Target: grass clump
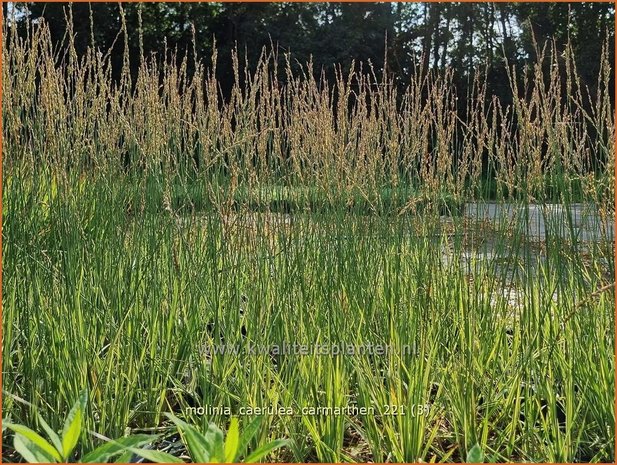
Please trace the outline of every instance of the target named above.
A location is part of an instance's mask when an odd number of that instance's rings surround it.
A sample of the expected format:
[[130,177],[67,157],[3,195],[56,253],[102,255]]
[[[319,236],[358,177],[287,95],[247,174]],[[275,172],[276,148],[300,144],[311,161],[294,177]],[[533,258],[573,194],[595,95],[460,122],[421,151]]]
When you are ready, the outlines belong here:
[[[518,89],[519,78],[511,71],[513,105],[507,107],[484,93],[480,76],[468,97],[468,121],[458,118],[451,73],[416,73],[401,96],[389,77],[356,71],[341,73],[332,88],[309,71],[294,75],[288,65],[284,84],[271,77],[280,60],[266,50],[255,71],[238,80],[228,101],[218,95],[215,52],[210,69],[198,62],[192,76],[173,58],[144,58],[135,84],[125,74],[119,84],[110,80],[108,56],[91,49],[82,59],[54,53],[46,24],[38,23],[26,41],[8,29],[3,46],[3,365],[4,415],[13,424],[37,425],[39,410],[56,432],[84,387],[89,393],[83,427],[111,438],[157,430],[170,437],[182,430],[177,456],[203,452],[197,434],[221,438],[210,422],[222,425],[237,415],[234,427],[251,430],[245,449],[261,453],[256,459],[299,461],[483,461],[606,462],[614,458],[614,237],[608,223],[614,222],[614,122],[605,55],[596,98],[591,100],[578,81],[570,48],[561,59],[548,49],[538,59],[536,78]],[[81,458],[97,444],[94,437],[84,436],[73,452]],[[282,450],[267,446],[275,438],[291,439]],[[582,235],[583,219],[598,226]],[[7,458],[16,452],[6,443]],[[546,60],[554,65],[542,74]]]

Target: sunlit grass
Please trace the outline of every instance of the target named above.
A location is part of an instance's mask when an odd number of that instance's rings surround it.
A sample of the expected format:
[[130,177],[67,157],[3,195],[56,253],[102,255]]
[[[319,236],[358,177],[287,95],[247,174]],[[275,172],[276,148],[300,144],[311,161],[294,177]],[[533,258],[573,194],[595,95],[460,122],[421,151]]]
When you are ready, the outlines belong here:
[[[3,416],[36,428],[35,407],[56,431],[81,392],[87,388],[86,428],[109,437],[161,427],[176,431],[165,414],[171,412],[205,431],[211,421],[226,428],[230,416],[208,407],[229,407],[234,415],[246,407],[291,408],[295,414],[266,414],[250,449],[279,437],[293,440],[269,459],[295,461],[462,461],[477,443],[488,461],[611,461],[614,457],[614,238],[607,228],[589,241],[579,238],[571,204],[582,203],[606,224],[614,220],[614,122],[606,86],[589,110],[570,61],[527,85],[533,90],[507,110],[494,100],[489,112],[480,82],[475,84],[468,125],[458,122],[450,76],[416,75],[400,100],[388,86],[373,87],[370,75],[352,74],[357,101],[343,75],[332,90],[311,77],[290,76],[285,88],[269,78],[274,60],[266,54],[251,81],[235,87],[231,101],[220,103],[215,77],[201,65],[191,79],[180,64],[144,62],[135,89],[111,86],[104,58],[91,52],[83,63],[56,63],[43,25],[33,33],[32,42],[4,44],[3,315],[3,390]],[[346,355],[248,353],[251,343],[266,348],[296,343],[311,347],[349,344],[388,347],[388,353]],[[466,201],[489,201],[518,213],[491,221],[479,214],[464,215]],[[556,110],[563,121],[584,121],[601,130],[593,141],[582,125],[557,131]],[[536,207],[544,213],[546,236],[534,239],[529,233]],[[370,414],[310,414],[317,407],[367,409]],[[566,108],[556,101],[560,72],[570,77]],[[239,354],[212,355],[220,341],[239,350]],[[86,434],[78,447],[89,451],[99,440]],[[506,130],[515,112],[518,131]],[[243,427],[252,420],[250,415],[239,418]],[[462,142],[451,139],[464,129]]]

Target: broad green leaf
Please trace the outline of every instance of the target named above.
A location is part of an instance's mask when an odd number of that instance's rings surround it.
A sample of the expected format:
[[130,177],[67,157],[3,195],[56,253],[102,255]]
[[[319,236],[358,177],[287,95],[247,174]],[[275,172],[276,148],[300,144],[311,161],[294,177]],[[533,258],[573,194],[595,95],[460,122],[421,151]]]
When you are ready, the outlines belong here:
[[153,442],[160,436],[156,435],[150,435],[140,434],[121,438],[107,442],[98,447],[94,450],[83,456],[80,461],[82,463],[102,463],[107,462],[115,455],[123,452],[127,450],[127,447],[134,447],[136,448]]
[[475,444],[469,451],[467,455],[467,459],[466,462],[469,463],[483,463],[484,459],[484,455],[482,450],[479,444]]
[[129,463],[133,455],[132,452],[128,451],[126,451],[120,455],[114,462],[115,463]]
[[80,395],[79,398],[70,411],[66,419],[62,433],[62,452],[66,462],[69,458],[71,453],[77,444],[81,433],[82,423],[86,402],[87,391],[83,390]]
[[19,434],[45,452],[45,454],[53,458],[55,461],[62,462],[62,456],[50,443],[37,433],[24,425],[14,424],[10,422],[4,422],[5,426],[16,433],[16,439]]
[[271,452],[277,449],[288,445],[290,441],[282,439],[278,439],[271,442],[260,447],[249,455],[243,462],[250,463],[254,463],[258,461],[264,457]]
[[240,444],[237,453],[236,458],[240,458],[241,456],[245,454],[250,442],[257,433],[261,425],[263,418],[262,416],[256,416],[255,418],[243,431],[240,438]]
[[231,421],[226,436],[224,449],[225,457],[225,462],[230,463],[235,462],[237,455],[239,444],[239,424],[238,419],[235,417],[231,419]]
[[213,462],[210,452],[210,448],[204,436],[200,432],[188,424],[182,431],[183,434],[186,440],[186,444],[192,459],[194,462],[203,463],[208,463]]
[[127,447],[126,449],[134,454],[144,458],[152,463],[184,463],[182,460],[170,454],[163,452],[154,450],[134,448],[132,447]]
[[193,462],[200,463],[211,463],[210,449],[207,445],[206,438],[193,427],[170,413],[164,414],[172,421],[175,423],[182,436],[187,448]]
[[62,451],[62,444],[59,436],[48,424],[37,411],[37,417],[40,424],[45,431],[47,435],[50,439],[53,445],[59,453]]
[[222,431],[214,423],[210,423],[204,437],[205,437],[205,445],[210,454],[210,462],[214,462],[218,463],[225,462],[224,441],[224,436]]
[[59,461],[49,454],[35,443],[31,441],[26,437],[18,433],[15,433],[13,442],[15,450],[29,463],[54,463]]

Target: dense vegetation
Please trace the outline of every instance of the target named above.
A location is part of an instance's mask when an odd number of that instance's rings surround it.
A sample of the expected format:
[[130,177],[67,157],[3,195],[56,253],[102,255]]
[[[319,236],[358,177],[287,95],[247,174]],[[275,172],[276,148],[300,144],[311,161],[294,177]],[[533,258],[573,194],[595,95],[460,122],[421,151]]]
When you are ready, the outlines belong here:
[[[608,48],[595,55],[595,88],[586,87],[573,45],[560,50],[552,41],[538,48],[530,74],[515,63],[507,67],[508,99],[489,92],[486,75],[476,72],[465,93],[459,93],[460,68],[411,68],[407,76],[388,73],[368,63],[326,74],[275,49],[264,49],[255,65],[244,67],[237,51],[224,71],[234,76],[227,96],[221,89],[217,48],[205,65],[195,56],[130,54],[128,5],[121,11],[119,42],[125,45],[118,71],[109,49],[77,48],[79,33],[69,20],[64,47],[59,47],[45,21],[7,27],[3,39],[3,416],[38,430],[44,417],[58,431],[76,399],[83,399],[85,429],[113,438],[150,431],[162,434],[152,447],[176,452],[176,416],[204,431],[211,420],[224,428],[238,415],[241,426],[259,425],[249,444],[252,450],[276,437],[292,440],[268,458],[292,461],[459,461],[479,449],[489,461],[610,461],[614,459],[614,237],[609,227],[583,241],[571,208],[580,203],[603,225],[614,222],[615,126]],[[388,347],[387,353],[325,354],[253,353],[248,347],[254,344],[271,349],[283,345]],[[515,213],[490,219],[469,212],[469,201],[485,207],[488,200]],[[84,433],[71,458],[76,459],[102,442],[99,435]],[[547,233],[538,239],[529,235],[532,211],[542,211]],[[3,460],[18,459],[7,431],[3,432]],[[265,407],[262,422],[253,422],[248,407]],[[214,354],[222,342],[239,353]],[[311,411],[319,407],[342,410],[343,414]],[[145,28],[135,42],[147,44]],[[377,410],[367,415],[351,407]]]

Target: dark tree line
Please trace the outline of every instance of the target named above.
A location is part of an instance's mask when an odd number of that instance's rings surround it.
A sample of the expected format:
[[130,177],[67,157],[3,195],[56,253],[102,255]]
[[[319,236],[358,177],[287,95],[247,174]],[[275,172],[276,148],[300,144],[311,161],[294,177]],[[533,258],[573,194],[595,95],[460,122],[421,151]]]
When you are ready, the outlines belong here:
[[[366,64],[370,61],[378,72],[382,71],[385,56],[388,70],[404,86],[410,73],[419,66],[429,69],[456,68],[457,88],[464,94],[471,75],[478,70],[487,72],[488,91],[508,101],[510,93],[505,64],[523,66],[535,60],[537,46],[541,49],[547,42],[554,43],[558,52],[562,52],[569,39],[575,51],[582,80],[593,89],[598,73],[600,52],[604,44],[609,44],[611,61],[614,56],[614,6],[610,3],[199,3],[123,3],[128,31],[132,73],[136,74],[140,49],[140,30],[145,55],[177,52],[180,57],[186,54],[209,58],[215,40],[218,51],[218,73],[223,91],[227,91],[233,83],[231,51],[235,46],[252,67],[256,64],[263,47],[276,47],[282,57],[285,52],[291,52],[293,62],[306,63],[311,58],[316,72],[323,70],[331,80],[334,76],[333,64],[340,64],[345,72],[354,60]],[[124,39],[118,35],[121,28],[121,11],[118,3],[74,3],[72,7],[76,51],[82,54],[91,43],[102,49],[113,47],[116,73],[121,73]],[[53,40],[60,45],[65,35],[68,4],[50,3],[15,4],[10,10],[4,2],[5,15],[17,22],[23,35],[29,21],[43,18],[49,23]]]

